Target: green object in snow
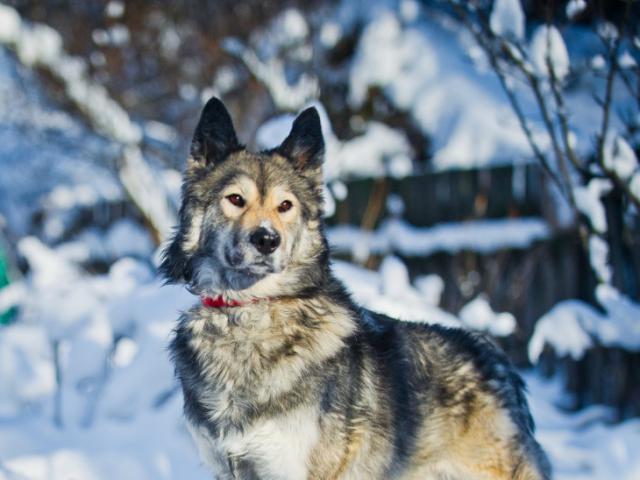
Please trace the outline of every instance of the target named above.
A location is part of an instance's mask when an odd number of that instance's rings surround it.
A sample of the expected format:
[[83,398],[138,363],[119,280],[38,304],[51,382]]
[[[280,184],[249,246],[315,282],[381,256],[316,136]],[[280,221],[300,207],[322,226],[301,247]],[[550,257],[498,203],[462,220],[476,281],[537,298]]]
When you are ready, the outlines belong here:
[[[10,284],[9,273],[9,266],[7,258],[1,244],[0,247],[0,290]],[[14,317],[16,312],[14,308],[12,308],[6,311],[0,311],[0,324],[8,324]]]

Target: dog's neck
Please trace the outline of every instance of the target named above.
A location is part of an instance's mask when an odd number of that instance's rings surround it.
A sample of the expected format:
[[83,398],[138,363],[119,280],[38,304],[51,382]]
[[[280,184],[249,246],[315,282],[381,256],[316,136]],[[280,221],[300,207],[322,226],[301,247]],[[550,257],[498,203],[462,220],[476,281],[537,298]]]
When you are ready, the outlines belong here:
[[232,299],[227,299],[221,294],[215,296],[201,296],[201,302],[203,306],[216,309],[219,308],[229,308],[240,307],[249,305],[264,301],[270,300],[270,298],[253,298],[243,301]]

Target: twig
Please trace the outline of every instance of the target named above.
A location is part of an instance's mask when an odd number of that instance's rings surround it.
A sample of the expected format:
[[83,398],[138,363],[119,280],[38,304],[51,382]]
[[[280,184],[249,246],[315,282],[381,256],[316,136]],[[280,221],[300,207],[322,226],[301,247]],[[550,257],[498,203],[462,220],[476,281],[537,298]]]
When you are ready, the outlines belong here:
[[60,340],[54,340],[52,344],[53,358],[54,367],[56,384],[56,388],[54,396],[53,417],[53,422],[55,426],[59,428],[63,427],[62,410],[62,384],[63,380],[62,376],[60,344]]
[[[602,124],[598,138],[597,154],[596,158],[599,166],[614,182],[624,193],[635,206],[640,211],[640,198],[634,194],[625,180],[621,178],[615,171],[607,167],[605,161],[605,150],[606,138],[608,133],[610,120],[610,115],[613,97],[613,88],[619,65],[618,60],[618,56],[625,30],[626,23],[629,19],[631,1],[627,0],[626,4],[625,13],[617,35],[612,45],[608,47],[609,67],[606,84],[605,95],[602,106],[603,110],[603,115]],[[601,40],[607,45],[605,39],[601,37]]]
[[[540,148],[534,138],[518,99],[509,85],[505,74],[500,67],[497,53],[491,45],[487,43],[484,36],[495,42],[496,38],[492,33],[486,18],[479,22],[483,31],[478,31],[474,26],[469,17],[469,12],[458,3],[453,5],[465,25],[488,56],[490,63],[500,82],[501,86],[507,97],[515,113],[535,156],[549,176],[565,197],[571,200],[572,196],[570,184],[566,178],[567,184],[562,181],[550,165],[546,156]],[[521,59],[516,57],[506,42],[501,40],[501,50],[526,78],[535,96],[541,110],[546,127],[550,134],[555,151],[560,151],[555,136],[554,130],[536,79]]]

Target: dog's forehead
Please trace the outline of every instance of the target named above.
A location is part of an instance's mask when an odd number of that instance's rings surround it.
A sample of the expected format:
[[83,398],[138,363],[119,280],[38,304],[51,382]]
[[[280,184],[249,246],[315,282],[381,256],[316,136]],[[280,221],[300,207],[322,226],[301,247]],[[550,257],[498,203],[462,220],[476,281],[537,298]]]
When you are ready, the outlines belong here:
[[205,195],[212,194],[216,195],[235,185],[241,186],[251,182],[262,197],[274,190],[286,190],[290,191],[299,190],[300,178],[287,159],[275,153],[268,152],[258,153],[243,150],[234,153],[195,181],[199,184],[197,188]]

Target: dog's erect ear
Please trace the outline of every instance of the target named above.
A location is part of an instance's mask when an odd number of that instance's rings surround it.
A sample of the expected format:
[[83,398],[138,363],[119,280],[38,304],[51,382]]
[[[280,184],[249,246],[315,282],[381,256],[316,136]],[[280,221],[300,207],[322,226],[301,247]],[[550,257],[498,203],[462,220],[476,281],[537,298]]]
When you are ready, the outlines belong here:
[[310,107],[298,115],[293,124],[291,131],[288,136],[276,150],[279,153],[292,161],[297,169],[303,170],[310,169],[316,169],[321,165],[324,152],[324,143],[321,126],[320,118],[317,111],[314,107]]
[[238,143],[236,135],[231,118],[227,110],[221,101],[217,97],[212,97],[206,104],[202,111],[201,116],[195,131],[191,146],[190,153],[191,158],[197,162],[205,164],[214,163],[218,162],[224,159],[227,155],[240,147]]

